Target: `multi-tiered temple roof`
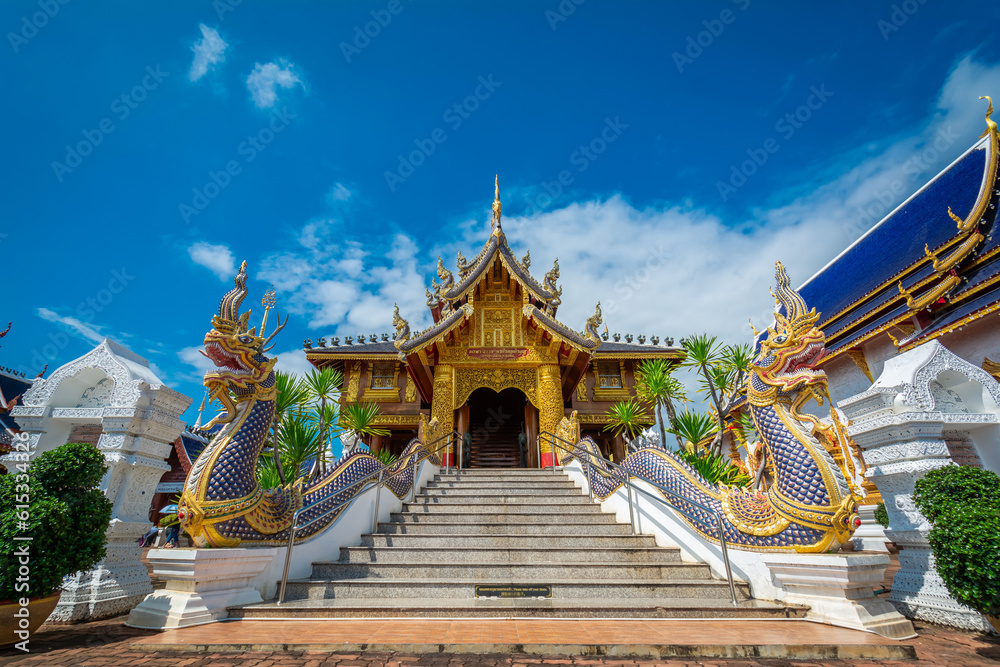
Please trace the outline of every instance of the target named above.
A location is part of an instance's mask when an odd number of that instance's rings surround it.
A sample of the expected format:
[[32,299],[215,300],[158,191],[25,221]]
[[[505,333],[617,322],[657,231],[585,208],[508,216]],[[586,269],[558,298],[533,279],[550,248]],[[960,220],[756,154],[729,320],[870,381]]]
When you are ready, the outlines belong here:
[[977,143],[876,225],[800,288],[800,295],[822,314],[820,325],[826,335],[828,351],[823,364],[848,353],[870,377],[861,347],[881,335],[888,336],[900,352],[944,335],[1000,309],[1000,237],[995,230],[998,196],[998,127],[987,115],[988,128]]

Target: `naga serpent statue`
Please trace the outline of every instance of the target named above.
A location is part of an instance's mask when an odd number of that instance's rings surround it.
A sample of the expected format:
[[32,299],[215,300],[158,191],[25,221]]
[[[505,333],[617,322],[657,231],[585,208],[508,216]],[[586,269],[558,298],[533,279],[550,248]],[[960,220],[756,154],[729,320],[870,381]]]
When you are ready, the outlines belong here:
[[[205,354],[218,368],[205,374],[204,381],[212,399],[220,401],[226,410],[204,427],[222,426],[191,467],[178,506],[178,519],[197,546],[233,547],[245,542],[263,545],[286,543],[296,510],[306,507],[299,519],[299,526],[359,494],[365,485],[343,488],[374,474],[386,466],[365,451],[359,451],[343,458],[325,475],[310,482],[304,474],[277,488],[263,489],[256,476],[257,464],[275,417],[277,389],[274,367],[277,358],[266,358],[267,346],[288,321],[280,322],[268,338],[264,338],[267,309],[259,336],[255,327],[248,329],[250,310],[240,315],[240,305],[247,293],[245,261],[235,279],[235,287],[224,296],[204,340]],[[412,440],[399,459],[386,469],[385,486],[400,498],[411,490],[415,468],[391,476],[427,451],[417,442]],[[296,539],[307,539],[326,529],[338,517],[338,510],[296,532]]]
[[[781,308],[775,315],[775,324],[767,330],[749,374],[746,390],[747,408],[762,442],[773,482],[765,492],[711,484],[673,453],[654,447],[645,447],[627,456],[620,465],[631,474],[651,481],[679,495],[666,497],[677,508],[705,522],[697,522],[681,517],[692,529],[709,540],[718,541],[715,517],[688,500],[710,508],[722,516],[726,540],[732,547],[754,551],[787,550],[815,552],[834,550],[851,537],[859,524],[856,495],[862,493],[850,469],[846,476],[823,445],[823,441],[849,455],[843,431],[834,411],[832,427],[798,411],[807,400],[827,396],[825,372],[814,368],[825,352],[823,333],[815,326],[820,316],[791,288],[783,265],[777,264],[777,301]],[[590,473],[595,494],[604,500],[623,484],[610,475],[592,440],[584,438],[577,447],[578,455],[563,453],[562,461],[587,456],[592,464]],[[557,432],[572,435],[576,425],[563,423]]]

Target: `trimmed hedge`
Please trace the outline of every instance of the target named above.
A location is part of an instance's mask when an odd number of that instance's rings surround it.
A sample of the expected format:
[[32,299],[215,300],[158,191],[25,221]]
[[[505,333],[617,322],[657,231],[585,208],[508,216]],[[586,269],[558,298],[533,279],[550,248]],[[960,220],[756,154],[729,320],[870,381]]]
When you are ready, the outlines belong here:
[[878,503],[874,512],[874,519],[885,528],[889,528],[889,517],[884,503]]
[[975,610],[988,616],[1000,616],[1000,476],[993,472],[977,468],[953,465],[931,471],[916,483],[914,498],[918,508],[933,524],[929,539],[937,570],[950,594],[958,601]]
[[[27,473],[19,472],[0,477],[0,601],[51,595],[60,587],[65,576],[89,569],[105,556],[106,534],[112,511],[112,504],[97,487],[107,468],[102,453],[92,445],[84,443],[70,443],[38,456],[28,467]],[[18,575],[22,557],[14,552],[30,544],[26,577]],[[30,535],[31,542],[13,539]]]

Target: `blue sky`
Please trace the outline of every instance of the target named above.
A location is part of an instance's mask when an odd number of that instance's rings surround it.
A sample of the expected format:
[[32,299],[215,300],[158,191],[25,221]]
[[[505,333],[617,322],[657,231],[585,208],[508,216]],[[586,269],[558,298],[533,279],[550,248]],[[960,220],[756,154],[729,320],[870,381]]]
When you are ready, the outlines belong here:
[[282,367],[303,371],[302,338],[390,331],[393,301],[417,329],[429,324],[423,294],[439,254],[453,267],[457,250],[474,255],[486,237],[495,174],[500,173],[505,228],[516,251],[530,250],[539,277],[559,256],[565,293],[559,319],[579,329],[599,299],[611,330],[676,337],[703,330],[740,342],[769,319],[773,261],[781,259],[799,284],[974,142],[984,127],[982,94],[1000,95],[999,6],[969,2],[596,2],[266,2],[84,3],[43,0],[0,4],[0,67],[8,101],[0,111],[6,131],[0,242],[14,277],[5,301],[13,328],[0,347],[0,363],[33,374],[73,360],[108,335],[149,359],[163,381],[200,401],[203,358],[196,352],[238,261],[248,260],[252,306],[273,282],[280,310],[292,316],[276,347]]

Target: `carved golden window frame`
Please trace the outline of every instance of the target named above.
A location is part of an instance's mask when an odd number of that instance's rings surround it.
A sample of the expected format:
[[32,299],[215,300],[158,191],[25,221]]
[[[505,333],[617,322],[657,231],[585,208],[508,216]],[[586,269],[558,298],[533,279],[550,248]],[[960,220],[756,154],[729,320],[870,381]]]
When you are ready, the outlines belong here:
[[618,375],[620,387],[601,387],[601,377],[599,364],[613,364],[614,361],[595,360],[592,364],[593,371],[595,379],[593,401],[615,401],[627,399],[631,397],[631,391],[626,387],[625,380],[625,363],[622,359],[618,361]]
[[[379,361],[366,361],[368,374],[368,384],[365,390],[363,398],[374,402],[400,402],[399,396],[400,390],[398,385],[399,375],[401,366],[399,362]],[[378,389],[374,388],[374,381],[375,377],[374,372],[376,363],[393,363],[393,373],[392,388]]]

